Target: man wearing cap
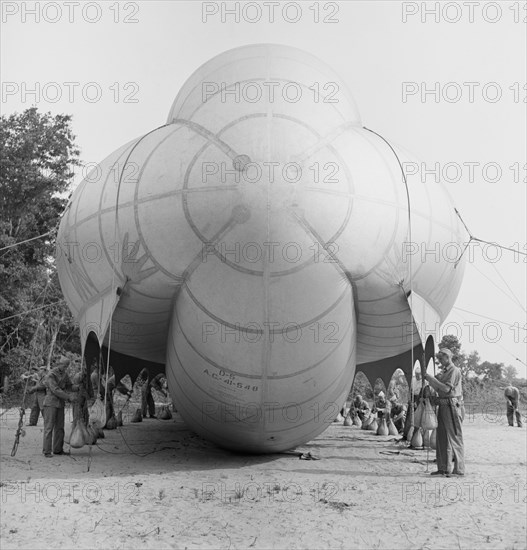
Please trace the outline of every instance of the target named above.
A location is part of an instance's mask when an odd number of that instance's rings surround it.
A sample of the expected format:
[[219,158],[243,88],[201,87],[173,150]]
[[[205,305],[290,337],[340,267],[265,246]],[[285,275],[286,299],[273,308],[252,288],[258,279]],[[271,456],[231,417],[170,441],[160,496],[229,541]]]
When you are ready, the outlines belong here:
[[[437,354],[438,359],[443,367],[443,371],[435,377],[425,373],[425,378],[438,394],[436,400],[438,404],[438,421],[436,447],[437,470],[430,475],[464,475],[465,471],[464,458],[464,448],[462,432],[462,424],[464,413],[461,370],[452,363],[452,352],[447,348],[441,348]],[[452,473],[450,469],[453,458],[454,466]]]
[[107,388],[108,396],[106,402],[106,417],[107,421],[115,415],[114,402],[114,391],[117,391],[123,395],[126,395],[128,399],[132,396],[132,391],[125,385],[120,381],[116,384],[115,374],[111,374],[113,375],[109,377],[107,385],[103,385],[101,389],[102,399],[104,402],[104,396]]
[[507,400],[507,417],[509,426],[514,427],[514,417],[516,418],[517,426],[522,428],[522,422],[521,415],[518,408],[519,404],[519,398],[520,394],[518,388],[511,385],[505,388],[504,394]]
[[357,394],[354,400],[352,405],[355,412],[358,416],[361,421],[369,414],[370,410],[368,403],[364,400],[360,394]]
[[28,394],[33,394],[33,404],[31,408],[29,420],[27,426],[36,426],[41,413],[44,418],[44,401],[46,393],[46,389],[45,380],[48,374],[47,366],[41,366],[36,374],[32,387],[28,389]]
[[166,377],[161,373],[156,375],[154,378],[150,379],[148,369],[144,368],[138,375],[138,380],[142,381],[142,412],[143,418],[146,418],[148,412],[150,418],[157,418],[155,414],[155,403],[151,391],[153,388],[163,394],[166,399],[167,393],[165,386]]
[[390,399],[390,416],[395,426],[399,433],[401,433],[404,431],[404,427],[406,416],[406,407],[398,402],[396,394],[394,394]]
[[44,421],[43,452],[46,457],[51,457],[53,448],[53,454],[57,455],[61,455],[65,454],[63,450],[64,436],[64,425],[65,417],[64,413],[65,401],[75,402],[78,399],[76,393],[67,393],[73,391],[78,390],[78,386],[73,385],[66,371],[66,367],[70,361],[65,357],[61,357],[48,375],[45,380],[46,390],[46,395],[44,401]]

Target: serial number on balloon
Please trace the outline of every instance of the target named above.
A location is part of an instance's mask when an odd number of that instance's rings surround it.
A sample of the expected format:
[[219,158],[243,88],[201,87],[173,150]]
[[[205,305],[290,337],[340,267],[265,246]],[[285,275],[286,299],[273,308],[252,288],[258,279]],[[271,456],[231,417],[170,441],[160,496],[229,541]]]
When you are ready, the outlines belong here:
[[208,369],[204,369],[203,373],[215,380],[222,382],[225,384],[234,388],[241,389],[249,391],[258,391],[259,387],[258,385],[244,384],[246,383],[238,382],[236,380],[236,376],[232,373],[221,369],[217,372],[210,372]]

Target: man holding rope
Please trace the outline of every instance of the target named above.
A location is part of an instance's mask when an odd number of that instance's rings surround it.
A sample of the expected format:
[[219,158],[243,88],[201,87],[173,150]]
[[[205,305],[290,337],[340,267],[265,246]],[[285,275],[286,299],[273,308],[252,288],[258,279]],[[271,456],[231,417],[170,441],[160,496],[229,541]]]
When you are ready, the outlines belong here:
[[[462,424],[464,413],[461,370],[452,363],[452,352],[447,348],[443,348],[436,354],[444,370],[435,378],[427,373],[424,377],[437,392],[439,396],[434,399],[438,404],[438,421],[436,447],[437,466],[438,470],[430,475],[443,475],[448,476],[452,475],[463,476],[465,472],[463,435],[462,434]],[[449,469],[453,458],[454,466],[452,473]]]

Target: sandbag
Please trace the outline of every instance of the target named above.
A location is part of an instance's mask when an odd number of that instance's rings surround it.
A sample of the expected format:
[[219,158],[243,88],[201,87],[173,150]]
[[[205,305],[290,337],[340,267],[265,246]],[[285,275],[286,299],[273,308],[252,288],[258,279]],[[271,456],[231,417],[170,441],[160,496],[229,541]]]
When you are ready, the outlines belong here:
[[376,418],[374,417],[372,421],[367,427],[366,429],[370,431],[377,432],[378,428],[378,423]]
[[374,417],[371,413],[370,415],[364,417],[364,418],[361,425],[361,429],[365,429],[364,430],[368,429],[368,427],[374,419]]
[[388,428],[388,431],[389,435],[395,435],[395,436],[399,435],[398,431],[392,419],[390,418],[387,424]]
[[87,430],[87,429],[82,420],[78,420],[71,434],[70,438],[69,443],[72,448],[80,448],[89,443],[92,439]]
[[143,418],[141,409],[138,408],[134,414],[131,420],[132,423],[142,422]]
[[423,433],[423,447],[425,448],[429,448],[430,446],[430,436],[431,430],[424,430]]
[[383,417],[378,428],[376,432],[376,435],[382,435],[384,436],[389,434],[388,426],[387,426],[385,418]]
[[410,444],[411,447],[418,449],[422,449],[423,447],[423,440],[422,431],[421,429],[416,427],[414,430]]
[[165,420],[171,419],[172,418],[172,414],[168,406],[163,406],[160,415],[160,419]]
[[437,443],[437,430],[435,429],[433,430],[432,431],[430,437],[430,448],[432,449],[436,449]]
[[111,430],[113,430],[117,428],[117,420],[115,416],[111,416],[108,420],[106,424],[106,429]]
[[424,404],[419,426],[424,430],[433,430],[437,428],[437,418],[434,409],[431,404],[429,398],[424,398]]
[[97,439],[97,431],[92,425],[88,425],[87,430],[89,436],[89,440],[87,443],[88,445],[92,445],[96,443]]
[[336,418],[335,418],[333,422],[342,422],[344,420],[343,416],[342,416],[339,411],[339,413]]
[[89,423],[93,424],[98,423],[101,427],[106,425],[106,412],[104,404],[99,395],[93,404],[90,408],[89,413]]
[[424,399],[421,398],[419,401],[419,404],[417,408],[414,413],[414,418],[413,423],[414,427],[421,427],[422,416],[423,416],[425,406],[424,403]]
[[343,425],[346,426],[352,426],[353,424],[353,420],[352,422],[351,416],[352,415],[348,414],[345,419]]

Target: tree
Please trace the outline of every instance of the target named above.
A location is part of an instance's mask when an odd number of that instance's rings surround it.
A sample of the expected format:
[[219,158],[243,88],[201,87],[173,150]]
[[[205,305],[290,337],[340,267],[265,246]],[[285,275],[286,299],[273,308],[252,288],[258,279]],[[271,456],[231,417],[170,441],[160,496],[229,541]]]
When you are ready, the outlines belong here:
[[517,370],[514,366],[510,365],[507,366],[503,368],[503,375],[505,379],[508,383],[512,383],[517,377]]
[[466,359],[465,355],[461,351],[461,344],[456,336],[452,335],[444,335],[439,345],[439,349],[443,348],[447,348],[451,351],[453,355],[452,360],[458,366],[463,364]]
[[[35,362],[47,362],[45,355],[50,350],[50,341],[60,339],[61,331],[68,330],[62,323],[74,323],[62,297],[56,276],[54,261],[54,233],[67,202],[65,195],[69,191],[74,173],[74,167],[80,164],[71,128],[71,116],[42,114],[35,107],[20,113],[0,117],[0,284],[2,291],[0,298],[0,378],[11,373],[17,375],[21,369]],[[51,308],[52,299],[60,302]]]
[[464,381],[468,379],[470,373],[475,374],[479,372],[480,361],[481,359],[478,352],[474,349],[463,362],[458,365],[461,371]]
[[477,368],[476,374],[484,374],[484,381],[498,381],[503,379],[503,374],[502,372],[504,367],[504,363],[492,363],[485,361]]

